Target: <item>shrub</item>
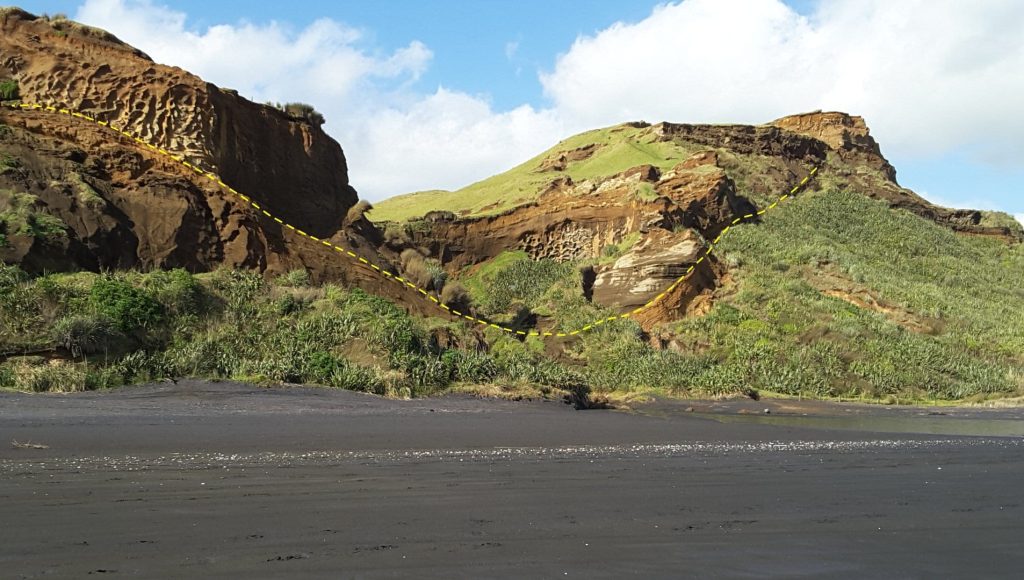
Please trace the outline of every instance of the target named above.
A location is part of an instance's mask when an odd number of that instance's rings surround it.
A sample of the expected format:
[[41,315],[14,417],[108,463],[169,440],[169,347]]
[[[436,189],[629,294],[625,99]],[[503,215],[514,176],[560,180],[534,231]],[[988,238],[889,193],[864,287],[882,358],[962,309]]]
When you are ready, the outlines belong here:
[[283,111],[293,119],[304,120],[315,126],[319,127],[325,123],[325,119],[322,114],[315,110],[314,106],[304,103],[288,103],[283,106]]
[[330,353],[323,351],[316,351],[311,353],[305,362],[304,373],[306,380],[322,384],[326,384],[335,372],[338,369],[346,363]]
[[20,99],[20,94],[18,82],[13,79],[7,79],[0,81],[0,101],[16,100]]
[[139,329],[153,329],[164,320],[164,310],[161,304],[146,292],[120,279],[113,277],[103,277],[95,281],[90,291],[90,302],[97,312],[115,323],[122,331],[129,332]]
[[0,364],[0,388],[16,388],[16,374],[10,363],[5,362]]
[[171,316],[194,315],[199,315],[207,310],[207,296],[202,286],[190,272],[179,268],[174,270],[152,272],[144,277],[144,288],[150,292],[155,300],[161,304]]

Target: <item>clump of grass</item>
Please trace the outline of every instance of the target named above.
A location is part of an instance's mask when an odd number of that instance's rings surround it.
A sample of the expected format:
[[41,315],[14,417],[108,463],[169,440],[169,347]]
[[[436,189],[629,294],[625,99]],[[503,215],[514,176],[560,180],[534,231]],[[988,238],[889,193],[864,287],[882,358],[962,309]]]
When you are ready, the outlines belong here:
[[311,280],[309,273],[305,268],[291,270],[284,274],[279,275],[275,281],[277,285],[295,288],[309,287]]
[[[434,269],[429,265],[423,255],[414,249],[406,249],[400,255],[403,277],[411,281],[418,286],[427,290],[435,289],[435,274],[444,273],[435,262]],[[444,278],[441,278],[442,286]]]
[[505,252],[490,262],[478,268],[462,280],[471,293],[475,303],[479,304],[486,313],[491,314],[512,312],[517,306],[534,307],[549,286],[574,272],[574,267],[567,263],[559,263],[552,260],[531,260],[522,252]]
[[471,299],[467,290],[460,284],[456,282],[445,283],[440,297],[441,303],[456,311],[465,312],[469,310],[471,303]]
[[18,82],[13,79],[0,80],[0,101],[11,101],[20,99],[20,92]]
[[[18,172],[21,167],[21,163],[19,159],[13,156],[6,154],[0,154],[0,175]],[[10,132],[10,128],[5,125],[0,125],[0,137]]]
[[346,214],[346,222],[350,224],[358,221],[363,218],[366,213],[374,208],[368,200],[360,199],[352,206],[348,210]]
[[54,341],[72,353],[75,357],[109,350],[122,335],[116,325],[110,320],[101,316],[82,316],[78,315],[60,319],[53,326]]
[[37,197],[31,194],[21,193],[0,189],[0,206],[5,208],[0,213],[0,233],[6,236],[17,235],[29,237],[43,241],[54,241],[66,237],[67,225],[60,219],[42,211],[42,206]]
[[22,360],[10,365],[10,370],[13,377],[13,387],[20,390],[35,392],[72,392],[83,391],[87,389],[86,372],[84,365],[54,360],[48,362],[36,360]]
[[106,201],[79,173],[71,173],[69,178],[75,190],[78,200],[86,207],[95,210],[103,209],[106,205]]

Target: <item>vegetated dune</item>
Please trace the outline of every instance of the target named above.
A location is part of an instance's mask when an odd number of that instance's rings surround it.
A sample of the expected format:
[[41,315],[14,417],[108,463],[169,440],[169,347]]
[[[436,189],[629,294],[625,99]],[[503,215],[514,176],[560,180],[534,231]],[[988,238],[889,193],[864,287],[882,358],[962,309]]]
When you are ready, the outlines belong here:
[[[0,254],[3,270],[0,385],[39,390],[76,389],[186,375],[311,382],[399,395],[419,395],[458,385],[512,396],[564,394],[580,407],[593,403],[594,392],[751,393],[757,390],[808,396],[984,398],[1018,393],[1024,385],[1024,275],[1021,226],[1004,214],[940,208],[902,187],[861,118],[837,112],[808,112],[757,126],[628,123],[573,136],[523,165],[455,192],[433,191],[400,196],[368,209],[348,182],[344,152],[321,128],[322,119],[311,107],[258,105],[176,68],[161,65],[102,31],[13,9],[0,10],[0,77],[7,106],[0,108]],[[116,125],[145,144],[70,114],[17,107],[20,103],[47,104]],[[167,154],[217,177],[258,203],[258,209]],[[287,224],[376,264],[360,263],[291,230]],[[141,270],[101,276],[82,272]]]

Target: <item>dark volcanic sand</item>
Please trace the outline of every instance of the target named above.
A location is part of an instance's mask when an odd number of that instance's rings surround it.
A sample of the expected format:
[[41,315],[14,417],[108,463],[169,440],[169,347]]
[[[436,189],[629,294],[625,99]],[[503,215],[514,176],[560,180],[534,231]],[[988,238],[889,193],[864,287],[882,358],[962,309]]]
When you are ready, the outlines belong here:
[[[1024,443],[1020,437],[976,437],[962,433],[1013,433],[1021,421],[1019,412],[940,411],[758,403],[704,406],[689,414],[678,404],[654,405],[639,412],[577,411],[558,403],[515,403],[464,398],[392,401],[342,391],[300,388],[262,389],[227,383],[186,382],[74,395],[0,395],[0,576],[8,578],[108,576],[167,577],[694,577],[1019,577],[1024,565]],[[901,422],[880,424],[887,432],[717,420],[744,410],[760,412],[769,407],[773,418],[818,410],[817,415],[900,416]],[[47,449],[14,448],[9,441],[45,444]],[[946,431],[928,421],[956,426]]]

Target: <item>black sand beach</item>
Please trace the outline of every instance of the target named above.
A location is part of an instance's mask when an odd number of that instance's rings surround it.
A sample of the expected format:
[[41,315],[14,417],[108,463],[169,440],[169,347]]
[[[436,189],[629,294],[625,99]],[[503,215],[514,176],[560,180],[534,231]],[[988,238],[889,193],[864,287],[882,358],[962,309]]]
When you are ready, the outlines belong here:
[[767,402],[657,404],[634,411],[576,411],[557,402],[509,402],[456,397],[396,402],[344,391],[308,388],[261,389],[236,383],[183,382],[73,395],[0,394],[0,571],[12,578],[108,576],[139,577],[739,577],[1017,577],[1024,566],[1024,444],[1019,411],[937,410]]

